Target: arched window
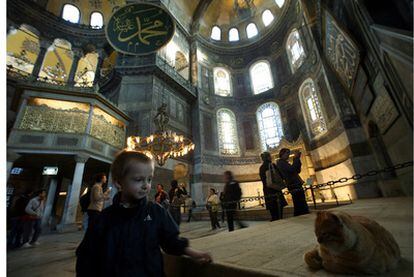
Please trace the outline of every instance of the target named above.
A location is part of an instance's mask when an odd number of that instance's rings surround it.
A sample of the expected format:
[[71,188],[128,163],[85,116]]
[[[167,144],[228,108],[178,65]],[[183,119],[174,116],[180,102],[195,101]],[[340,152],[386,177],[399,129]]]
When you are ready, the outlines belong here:
[[231,28],[229,31],[229,41],[239,41],[239,33],[237,28]]
[[230,96],[232,95],[231,88],[231,81],[229,72],[225,69],[220,67],[216,67],[213,71],[214,75],[214,84],[215,94],[222,96]]
[[37,30],[30,26],[23,24],[17,29],[12,29],[7,36],[7,54],[6,58],[7,64],[9,70],[13,71],[25,76],[31,74],[32,72],[40,50],[39,33]]
[[272,79],[270,66],[268,62],[266,61],[259,61],[251,66],[250,71],[250,76],[254,94],[258,94],[273,88],[273,81]]
[[101,13],[99,12],[93,12],[91,15],[90,20],[90,24],[92,28],[97,29],[101,29],[103,26],[103,17]]
[[211,33],[211,38],[214,40],[221,40],[221,29],[217,26],[213,26]]
[[274,148],[278,146],[283,135],[283,131],[282,122],[280,114],[279,108],[276,103],[271,102],[263,104],[259,107],[256,114],[259,128],[261,142],[263,151],[267,151],[271,148]]
[[283,0],[275,0],[275,2],[278,6],[280,8],[283,6],[285,1]]
[[97,66],[98,60],[98,54],[96,53],[88,53],[79,60],[74,80],[75,82],[75,86],[84,87],[92,87],[95,78],[95,74]]
[[45,56],[39,76],[44,81],[56,84],[62,84],[67,81],[73,61],[73,52],[71,48],[71,44],[67,41],[62,39],[55,39],[53,44],[49,47]]
[[291,33],[290,33],[286,43],[286,49],[287,53],[291,66],[292,72],[294,72],[300,67],[304,60],[306,56],[304,51],[299,33],[296,29],[293,29]]
[[225,155],[239,155],[240,151],[238,139],[236,121],[235,116],[231,110],[225,109],[221,109],[217,111],[217,120],[219,140],[219,144],[220,154]]
[[271,11],[269,10],[265,10],[262,14],[262,20],[264,25],[267,26],[271,24],[273,22],[274,18],[274,17]]
[[70,4],[66,4],[63,6],[62,17],[63,19],[73,23],[79,23],[80,21],[80,13],[79,9],[75,6]]
[[308,130],[311,135],[315,136],[323,133],[327,130],[325,118],[322,111],[317,91],[316,91],[314,83],[312,79],[307,79],[301,86],[299,91],[299,95],[301,102],[302,109],[304,117]]
[[256,25],[253,23],[251,23],[247,25],[246,29],[247,37],[250,38],[254,37],[258,34],[258,30]]

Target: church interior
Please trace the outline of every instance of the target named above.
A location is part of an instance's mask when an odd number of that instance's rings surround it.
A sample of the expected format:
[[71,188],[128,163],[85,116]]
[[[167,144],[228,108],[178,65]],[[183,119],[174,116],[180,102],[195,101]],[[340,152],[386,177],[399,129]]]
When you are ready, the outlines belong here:
[[[155,168],[148,198],[156,202],[157,185],[161,184],[167,193],[174,179],[186,193],[186,200],[179,204],[180,232],[190,239],[190,245],[212,254],[213,263],[202,266],[186,258],[163,254],[165,276],[333,276],[328,270],[310,271],[302,257],[315,243],[314,220],[323,211],[343,211],[372,218],[391,232],[401,251],[401,260],[390,276],[411,276],[413,271],[413,201],[413,0],[144,0],[7,0],[6,102],[7,114],[7,232],[12,232],[16,219],[15,210],[22,195],[44,190],[46,194],[41,219],[40,245],[26,249],[7,249],[7,275],[24,276],[33,273],[37,276],[75,276],[75,250],[83,236],[81,198],[91,190],[91,181],[99,172],[107,175],[105,207],[110,207],[116,194],[123,190],[113,182],[111,164],[121,150],[135,150],[153,159]],[[280,193],[286,201],[282,219],[270,221],[266,185],[259,170],[264,161],[262,153],[269,153],[273,163],[279,160],[284,149],[290,149],[287,164],[302,164],[297,174],[310,214],[296,216],[296,200],[288,185]],[[211,209],[208,205],[212,190],[218,196],[225,193],[225,172],[231,172],[242,190],[235,217],[248,223],[249,227],[228,232],[225,221],[219,230],[210,230]],[[217,204],[220,218],[226,207]]]

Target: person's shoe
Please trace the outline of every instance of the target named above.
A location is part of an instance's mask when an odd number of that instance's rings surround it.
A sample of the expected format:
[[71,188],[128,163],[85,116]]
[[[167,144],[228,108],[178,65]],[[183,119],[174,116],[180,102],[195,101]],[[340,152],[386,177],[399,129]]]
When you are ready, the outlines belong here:
[[30,244],[33,246],[33,245],[36,246],[40,245],[41,244],[37,241]]
[[20,247],[23,248],[29,248],[33,246],[27,242],[25,243]]

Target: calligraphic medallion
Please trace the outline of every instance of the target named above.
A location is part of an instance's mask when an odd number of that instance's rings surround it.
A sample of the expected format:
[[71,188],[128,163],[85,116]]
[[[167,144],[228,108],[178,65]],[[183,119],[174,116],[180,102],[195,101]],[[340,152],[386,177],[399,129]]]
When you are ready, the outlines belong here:
[[153,4],[143,3],[132,3],[124,6],[118,9],[113,13],[106,26],[105,31],[107,39],[113,48],[121,53],[133,55],[145,55],[156,51],[168,43],[173,37],[175,29],[175,24],[170,14],[166,10],[159,6]]

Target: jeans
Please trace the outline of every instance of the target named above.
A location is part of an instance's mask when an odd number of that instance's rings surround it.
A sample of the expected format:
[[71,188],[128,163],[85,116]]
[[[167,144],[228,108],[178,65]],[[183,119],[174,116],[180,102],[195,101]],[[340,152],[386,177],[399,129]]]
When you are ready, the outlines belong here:
[[298,216],[302,215],[307,214],[309,213],[309,209],[307,204],[305,194],[303,190],[296,190],[291,192],[293,202],[294,206],[294,216]]
[[[236,213],[237,206],[235,205],[229,205],[226,209],[226,215],[227,219],[228,227],[229,232],[234,231],[234,217]],[[238,220],[236,220],[237,225],[241,228],[243,228],[247,227],[244,223]]]
[[11,227],[11,229],[8,240],[8,246],[13,247],[11,248],[16,248],[21,246],[21,241],[23,233],[24,222],[22,221],[20,217],[14,217],[10,219]]
[[86,211],[84,214],[83,212],[82,224],[82,228],[85,232],[87,230],[88,226],[88,218],[89,220],[88,214]]
[[218,220],[218,212],[216,211],[212,212],[214,211],[209,210],[209,214],[211,222],[212,229],[220,228],[220,226]]
[[[24,222],[23,239],[23,244],[27,243],[30,239],[30,245],[31,244],[37,241],[38,237],[40,236],[41,230],[41,218],[33,220]],[[32,232],[33,229],[34,231],[31,241],[30,236]]]

